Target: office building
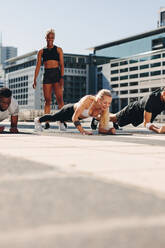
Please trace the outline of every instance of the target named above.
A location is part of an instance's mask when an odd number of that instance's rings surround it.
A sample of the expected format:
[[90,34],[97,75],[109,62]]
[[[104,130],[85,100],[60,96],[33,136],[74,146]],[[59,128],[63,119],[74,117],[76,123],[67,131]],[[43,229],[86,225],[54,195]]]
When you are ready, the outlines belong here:
[[[13,91],[13,96],[17,99],[21,109],[44,109],[44,100],[42,86],[42,81],[44,69],[42,65],[37,81],[37,88],[35,91],[32,87],[34,75],[36,64],[37,55],[37,51],[33,51],[33,52],[7,60],[7,64],[5,68],[5,72],[6,80],[8,87]],[[95,94],[97,90],[96,87],[97,65],[109,62],[109,59],[103,57],[99,57],[97,61],[97,56],[90,55],[64,54],[64,103],[73,103],[78,101],[82,97],[87,94]],[[56,109],[57,105],[56,100],[53,93],[51,109]]]
[[160,8],[158,15],[159,20],[158,21],[158,27],[160,27],[165,26],[165,8],[161,7],[163,8]]
[[6,46],[2,46],[1,44],[0,49],[0,64],[2,64],[4,68],[5,64],[5,61],[9,59],[17,56],[17,49],[16,47]]
[[[112,112],[117,112],[129,103],[138,99],[144,96],[147,92],[151,92],[160,87],[165,87],[165,27],[161,27],[154,30],[144,33],[108,43],[99,46],[93,47],[94,53],[97,56],[103,56],[109,58],[109,63],[102,65],[98,66],[97,74],[97,78],[98,84],[102,89],[104,86],[104,82],[108,82],[113,94]],[[165,121],[165,117],[161,116],[161,120]]]

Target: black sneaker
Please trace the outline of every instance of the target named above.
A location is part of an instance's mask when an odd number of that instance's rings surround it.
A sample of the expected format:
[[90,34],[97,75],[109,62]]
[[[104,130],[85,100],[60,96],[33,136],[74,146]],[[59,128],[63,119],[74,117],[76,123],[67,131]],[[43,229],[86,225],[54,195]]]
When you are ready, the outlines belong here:
[[118,124],[117,123],[113,123],[113,127],[117,130],[119,130],[120,129]]
[[92,130],[96,130],[97,129],[98,121],[94,118],[93,117],[91,124],[91,128]]
[[50,124],[47,122],[46,121],[44,128],[45,129],[49,129],[50,128]]
[[65,122],[63,122],[64,125],[67,130],[67,123]]

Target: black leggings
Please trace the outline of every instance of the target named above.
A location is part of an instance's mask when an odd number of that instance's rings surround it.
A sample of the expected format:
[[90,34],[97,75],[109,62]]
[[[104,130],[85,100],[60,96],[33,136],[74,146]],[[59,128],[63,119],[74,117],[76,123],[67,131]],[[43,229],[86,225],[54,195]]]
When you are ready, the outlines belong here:
[[39,120],[42,124],[42,122],[48,122],[46,121],[53,122],[59,121],[63,122],[68,121],[72,121],[72,117],[74,113],[74,104],[66,104],[68,105],[64,105],[59,111],[52,115],[44,115],[43,117],[39,118]]

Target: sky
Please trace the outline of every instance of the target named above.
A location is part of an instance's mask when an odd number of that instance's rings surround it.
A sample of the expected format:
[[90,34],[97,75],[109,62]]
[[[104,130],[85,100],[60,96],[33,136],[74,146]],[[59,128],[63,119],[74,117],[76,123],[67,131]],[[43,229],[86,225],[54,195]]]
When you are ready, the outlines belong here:
[[22,55],[35,50],[38,50],[46,46],[45,35],[47,30],[54,28],[56,35],[55,40],[55,44],[63,49],[63,53],[86,54],[92,53],[87,49],[89,48],[109,42],[155,29],[157,28],[158,14],[160,7],[165,7],[165,0],[81,0],[14,0],[0,0],[0,32],[2,35],[2,46],[13,46],[18,48],[18,55]]

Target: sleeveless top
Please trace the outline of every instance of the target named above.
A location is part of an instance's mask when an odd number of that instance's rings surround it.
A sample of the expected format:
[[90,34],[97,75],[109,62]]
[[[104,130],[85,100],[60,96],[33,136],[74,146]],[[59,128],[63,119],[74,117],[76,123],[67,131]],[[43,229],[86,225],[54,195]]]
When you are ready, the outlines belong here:
[[54,60],[59,61],[59,55],[57,51],[57,46],[54,45],[53,48],[49,49],[48,48],[44,48],[43,51],[42,58],[43,56],[43,62],[50,60]]

